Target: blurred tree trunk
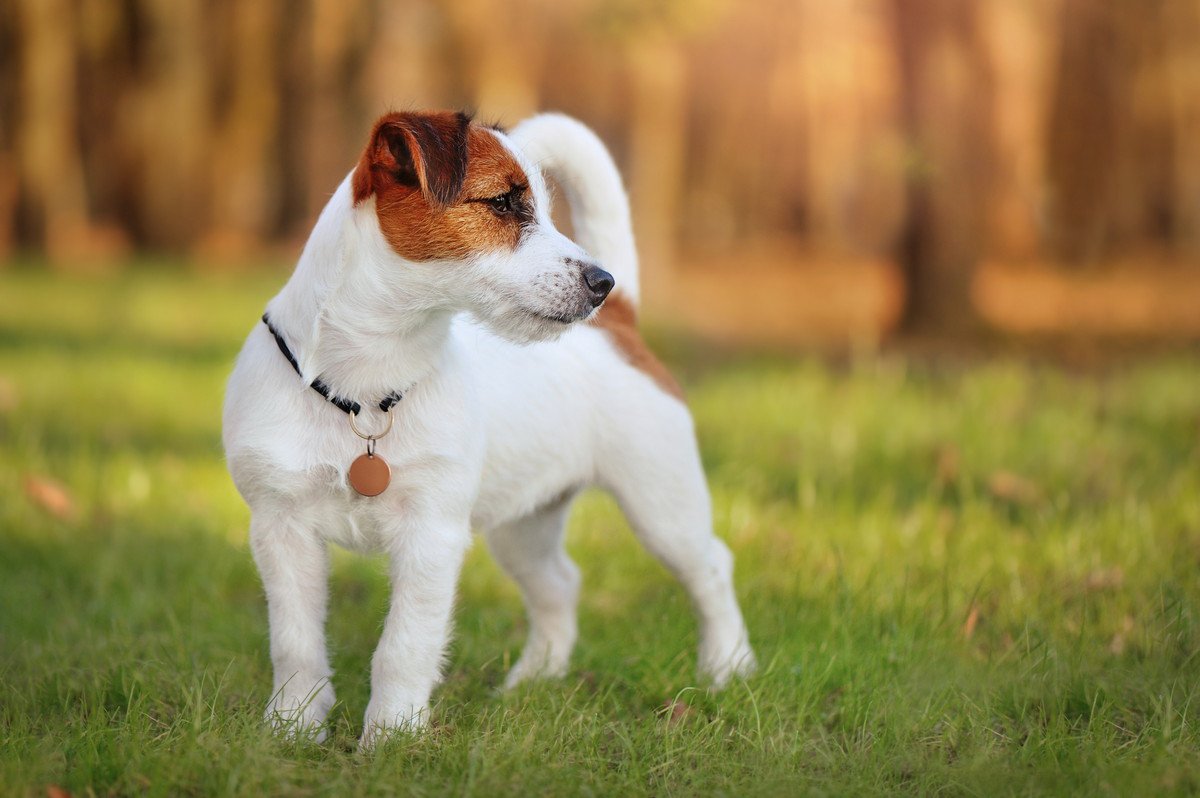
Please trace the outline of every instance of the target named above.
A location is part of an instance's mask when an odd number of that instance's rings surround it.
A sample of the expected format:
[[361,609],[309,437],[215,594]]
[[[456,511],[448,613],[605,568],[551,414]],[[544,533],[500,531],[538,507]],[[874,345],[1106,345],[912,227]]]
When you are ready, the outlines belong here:
[[[295,88],[303,95],[302,105],[306,108],[306,116],[299,117],[304,156],[298,163],[304,164],[306,217],[319,211],[332,191],[354,164],[354,144],[348,139],[347,128],[353,105],[346,89],[351,82],[347,66],[349,48],[355,45],[355,6],[342,0],[313,0],[304,44],[311,58],[304,81]],[[308,226],[313,220],[306,218],[303,226]],[[361,132],[364,142],[368,131]]]
[[964,332],[977,326],[970,298],[971,281],[978,256],[982,219],[982,197],[986,195],[990,176],[991,85],[978,28],[978,4],[959,0],[894,0],[893,9],[902,83],[900,100],[908,144],[906,218],[897,255],[907,278],[909,299],[906,322],[910,329]]
[[653,265],[642,270],[646,293],[656,292],[655,280],[666,281],[676,265],[674,261],[678,229],[677,222],[684,185],[684,161],[687,150],[686,83],[686,63],[677,41],[665,36],[651,34],[637,36],[627,44],[632,97],[629,119],[631,152],[630,190],[642,261]]
[[1178,219],[1172,202],[1176,153],[1172,145],[1172,113],[1169,74],[1169,40],[1166,11],[1167,0],[1141,0],[1137,5],[1119,4],[1113,8],[1111,27],[1115,47],[1105,56],[1122,67],[1113,74],[1113,141],[1116,149],[1106,230],[1100,238],[1105,247],[1097,254],[1104,259],[1155,248],[1159,255],[1176,237]]
[[93,224],[97,226],[96,244],[110,255],[124,254],[131,247],[131,232],[136,229],[138,197],[135,182],[129,176],[135,173],[138,145],[127,129],[130,101],[139,49],[132,7],[109,0],[75,0],[79,16],[77,64],[79,133]]
[[273,67],[279,104],[274,140],[270,149],[270,159],[277,182],[277,201],[270,227],[270,235],[273,240],[297,237],[308,233],[311,203],[308,193],[311,168],[297,168],[297,164],[306,164],[306,147],[313,125],[309,117],[311,107],[312,53],[310,32],[313,22],[312,2],[287,2],[280,16],[278,30],[279,47]]
[[79,253],[78,243],[88,228],[87,198],[81,149],[78,144],[76,108],[75,10],[69,0],[21,0],[17,5],[17,26],[19,41],[19,100],[21,111],[16,133],[16,144],[27,202],[41,233],[41,241],[52,259],[62,260]]
[[1175,242],[1178,249],[1200,269],[1200,6],[1189,0],[1177,0],[1169,5],[1167,16],[1167,79],[1171,103],[1172,147],[1175,155],[1173,175],[1172,198],[1177,220]]
[[894,162],[901,132],[894,99],[900,89],[889,43],[885,0],[853,3],[804,3],[798,20],[799,44],[796,48],[799,76],[796,107],[808,122],[805,131],[807,182],[805,186],[807,238],[824,252],[881,255],[894,242],[905,199],[905,186]]
[[[428,0],[410,0],[404,3],[384,3],[379,9],[379,16],[372,23],[375,29],[362,73],[363,92],[371,114],[389,109],[444,108],[462,107],[469,102],[469,93],[463,84],[464,68],[458,57],[445,4]],[[364,139],[368,131],[364,129],[357,133]]]
[[18,23],[15,4],[0,4],[0,269],[6,264],[17,243],[17,215],[19,192],[19,161],[15,155],[18,101],[19,49]]
[[538,76],[543,70],[545,61],[547,17],[553,9],[545,8],[524,16],[516,14],[496,15],[490,11],[494,6],[491,0],[458,0],[447,6],[468,76],[474,107],[509,124],[519,121],[538,110]]
[[201,245],[211,254],[242,256],[265,237],[275,216],[277,204],[275,160],[270,156],[279,136],[279,91],[275,78],[281,7],[277,0],[257,0],[233,5],[228,37],[230,50],[226,74],[230,93],[211,142],[211,173],[216,179],[209,232]]
[[1104,249],[1108,235],[1117,170],[1117,130],[1120,96],[1118,85],[1123,64],[1118,56],[1118,43],[1111,4],[1095,0],[1064,0],[1060,26],[1061,41],[1047,147],[1047,174],[1050,190],[1049,227],[1053,252],[1068,263],[1094,262]]
[[1043,236],[1041,218],[1044,213],[1045,142],[1051,93],[1050,65],[1055,63],[1054,50],[1058,43],[1059,0],[989,0],[981,5],[981,28],[987,43],[987,55],[994,68],[995,112],[994,141],[996,164],[992,193],[987,204],[987,254],[1009,260],[1031,261],[1040,254]]
[[139,91],[136,96],[136,123],[142,151],[139,179],[140,210],[146,245],[177,250],[187,247],[199,233],[207,228],[210,190],[219,184],[222,176],[213,174],[208,160],[210,135],[210,84],[215,70],[205,51],[206,14],[202,0],[141,0],[139,7],[147,25],[146,62],[141,66]]

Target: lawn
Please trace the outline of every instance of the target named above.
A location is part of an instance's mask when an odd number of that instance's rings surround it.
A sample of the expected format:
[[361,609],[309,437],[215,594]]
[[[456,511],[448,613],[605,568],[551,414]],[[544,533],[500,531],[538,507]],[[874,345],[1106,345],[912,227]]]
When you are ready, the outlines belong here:
[[223,382],[239,345],[284,275],[214,276],[133,270],[117,278],[65,278],[19,270],[0,273],[0,794],[43,795],[51,784],[77,794],[520,795],[1061,794],[1195,794],[1200,783],[1200,356],[1162,355],[1082,373],[1014,358],[938,363],[894,353],[863,354],[835,364],[813,357],[712,354],[682,336],[654,336],[688,389],[711,482],[717,529],[737,555],[737,586],[762,666],[760,676],[713,695],[696,682],[694,625],[683,591],[636,544],[610,499],[588,494],[573,515],[568,545],[584,572],[580,644],[568,678],[506,695],[496,690],[526,628],[518,594],[477,544],[465,568],[444,685],[435,693],[434,729],[363,755],[354,748],[368,694],[368,663],[388,598],[379,559],[336,556],[329,631],[338,695],[329,743],[319,746],[274,739],[259,722],[270,687],[265,605],[246,544],[247,513],[223,469],[218,422]]

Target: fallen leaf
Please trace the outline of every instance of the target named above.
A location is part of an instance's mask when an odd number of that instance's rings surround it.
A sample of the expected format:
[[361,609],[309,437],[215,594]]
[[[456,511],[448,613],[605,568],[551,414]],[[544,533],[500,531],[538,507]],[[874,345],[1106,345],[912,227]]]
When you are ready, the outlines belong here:
[[48,785],[46,788],[46,798],[72,798],[71,793],[63,788],[56,785]]
[[7,413],[15,410],[18,404],[18,393],[15,385],[10,379],[0,376],[0,413]]
[[961,633],[964,639],[970,640],[974,633],[980,616],[979,606],[973,603],[961,628]]
[[1123,618],[1121,627],[1115,634],[1110,642],[1108,649],[1114,655],[1119,655],[1124,652],[1127,642],[1128,635],[1133,631],[1135,624],[1133,617],[1131,615],[1127,615]]
[[26,496],[36,505],[58,518],[66,520],[73,518],[76,514],[76,505],[70,494],[64,486],[57,482],[46,477],[32,476],[26,476],[23,485]]
[[1123,568],[1115,566],[1110,568],[1097,570],[1088,574],[1085,581],[1085,589],[1090,592],[1106,591],[1118,588],[1123,584],[1124,578]]
[[1040,493],[1037,486],[1031,481],[1013,472],[1002,470],[993,473],[989,479],[988,486],[989,491],[995,498],[1019,504],[1028,504],[1036,501]]
[[669,726],[674,726],[685,721],[694,715],[695,711],[684,702],[677,700],[673,700],[665,702],[659,714],[664,717]]
[[958,448],[952,444],[941,447],[938,452],[936,467],[936,480],[939,485],[945,486],[957,481],[960,471],[960,464],[961,458]]

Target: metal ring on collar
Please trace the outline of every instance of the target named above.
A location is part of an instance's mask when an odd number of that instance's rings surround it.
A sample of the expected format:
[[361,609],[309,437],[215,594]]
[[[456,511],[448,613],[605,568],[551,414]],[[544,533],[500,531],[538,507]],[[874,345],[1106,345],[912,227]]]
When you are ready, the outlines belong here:
[[390,408],[385,414],[387,418],[387,426],[383,431],[377,434],[369,434],[365,433],[358,428],[355,422],[355,413],[352,411],[348,413],[350,426],[353,432],[361,438],[370,441],[377,440],[385,436],[391,431],[394,421],[394,417]]

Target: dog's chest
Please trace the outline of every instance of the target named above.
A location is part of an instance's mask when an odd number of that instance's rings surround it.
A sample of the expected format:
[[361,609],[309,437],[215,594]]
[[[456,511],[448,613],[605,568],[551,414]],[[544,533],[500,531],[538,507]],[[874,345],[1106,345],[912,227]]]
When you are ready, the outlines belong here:
[[305,525],[323,540],[358,552],[370,552],[388,548],[396,537],[419,525],[431,498],[423,484],[427,479],[415,475],[416,468],[410,464],[407,471],[401,471],[386,489],[376,496],[362,496],[349,485],[345,471],[329,466],[315,468],[305,476],[300,495],[306,498],[297,501],[297,511],[307,516]]
[[404,502],[395,496],[362,497],[349,488],[339,488],[336,496],[323,508],[325,517],[319,527],[321,537],[344,548],[360,552],[378,551],[387,547],[399,527],[397,522],[404,511]]

